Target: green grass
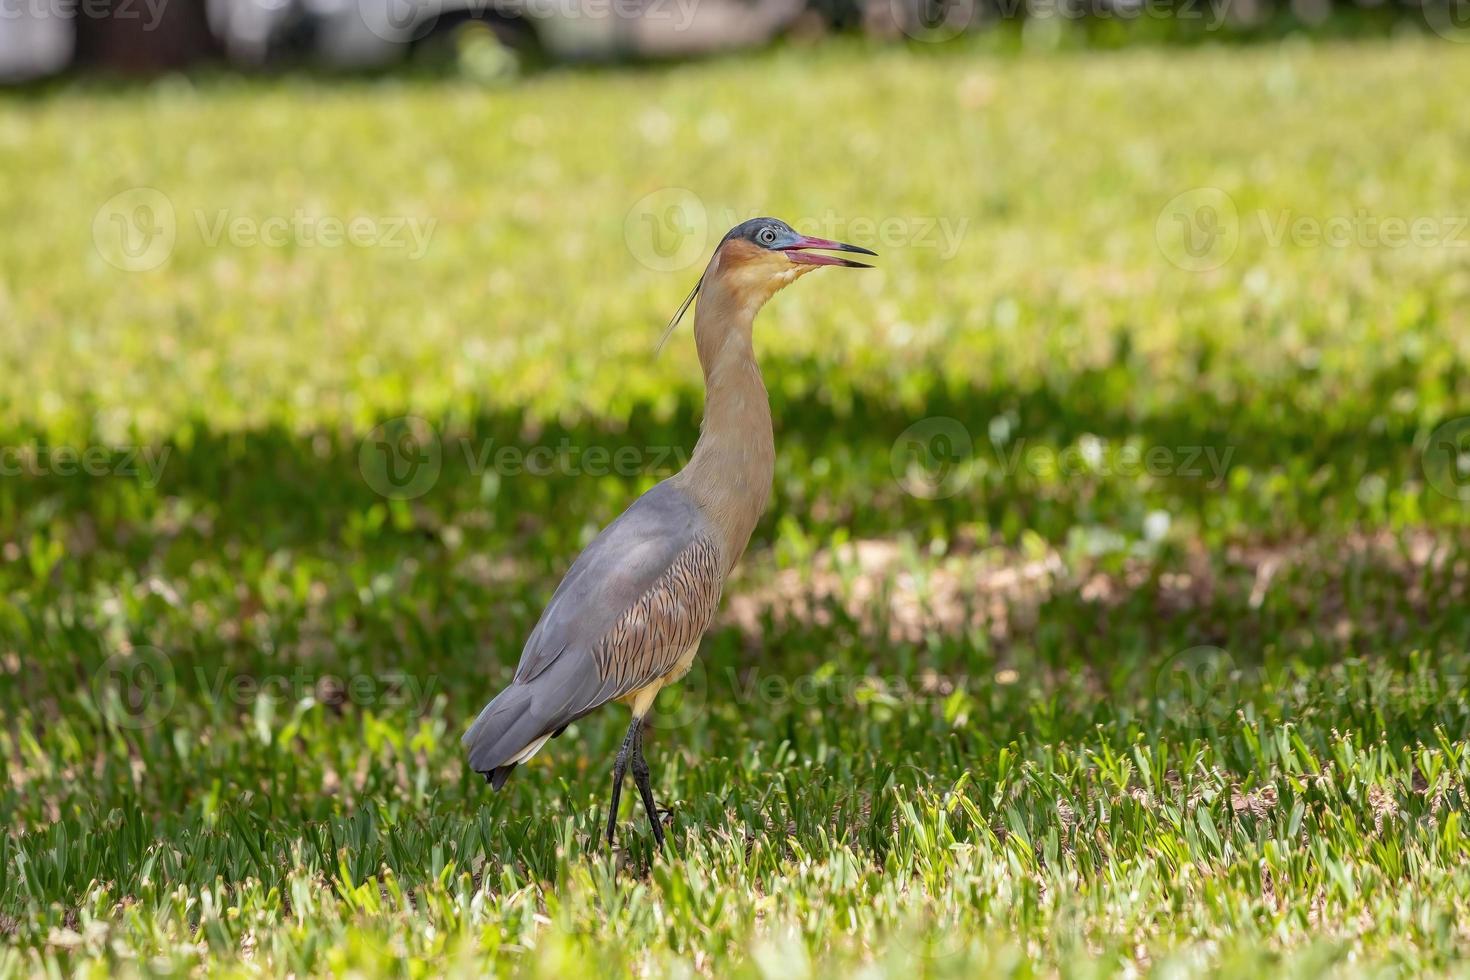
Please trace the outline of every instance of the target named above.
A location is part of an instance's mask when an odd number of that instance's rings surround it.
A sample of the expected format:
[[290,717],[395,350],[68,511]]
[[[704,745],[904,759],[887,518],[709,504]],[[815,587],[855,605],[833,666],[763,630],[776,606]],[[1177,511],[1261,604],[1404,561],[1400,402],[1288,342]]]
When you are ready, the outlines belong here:
[[[661,70],[555,75],[489,92],[453,82],[173,81],[113,93],[84,87],[11,100],[0,115],[0,613],[0,972],[575,973],[583,969],[722,976],[1222,973],[1233,976],[1454,972],[1469,949],[1470,517],[1447,440],[1470,409],[1470,183],[1466,61],[1451,43],[1399,43],[1008,58],[836,45]],[[652,263],[642,198],[669,186],[697,192],[712,232],[761,212],[882,251],[878,272],[822,272],[779,297],[757,325],[780,446],[774,500],[689,681],[662,701],[648,743],[658,797],[673,807],[670,854],[655,855],[641,807],[626,794],[617,855],[593,848],[626,715],[613,708],[580,722],[495,795],[463,767],[457,736],[513,669],[522,641],[575,551],[694,443],[701,403],[688,334],[651,356],[659,328],[699,271]],[[431,228],[424,248],[210,240],[222,214],[250,225],[298,214]],[[174,212],[175,246],[157,269],[119,270],[106,201],[135,187],[153,188]],[[409,414],[420,447],[439,447],[437,478],[385,497],[376,444]],[[1194,256],[1180,250],[1170,202],[1190,191],[1237,233]],[[1432,221],[1436,240],[1390,246],[1358,218]],[[1277,228],[1351,219],[1353,241],[1337,248]],[[681,244],[659,209],[661,247]]]

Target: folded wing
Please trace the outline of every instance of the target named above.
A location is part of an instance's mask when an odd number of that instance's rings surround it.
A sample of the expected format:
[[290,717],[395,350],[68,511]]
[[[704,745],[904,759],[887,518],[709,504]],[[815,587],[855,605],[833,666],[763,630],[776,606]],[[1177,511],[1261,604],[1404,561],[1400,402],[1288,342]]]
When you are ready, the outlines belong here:
[[473,768],[499,787],[514,767],[574,720],[606,702],[624,697],[668,675],[711,623],[720,596],[722,563],[715,533],[704,513],[677,487],[665,481],[645,494],[596,538],[572,565],[527,641],[512,683],[486,706],[462,739]]

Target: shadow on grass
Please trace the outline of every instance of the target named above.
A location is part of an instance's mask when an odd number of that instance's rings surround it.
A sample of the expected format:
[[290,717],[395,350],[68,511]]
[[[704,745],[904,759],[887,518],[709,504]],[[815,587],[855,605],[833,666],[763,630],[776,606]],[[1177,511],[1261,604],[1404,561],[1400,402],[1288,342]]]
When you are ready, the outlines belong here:
[[[768,539],[787,516],[807,534],[951,536],[964,530],[1013,542],[1025,531],[1059,543],[1080,527],[1106,527],[1137,535],[1148,512],[1162,511],[1223,539],[1296,535],[1391,521],[1396,499],[1409,494],[1419,521],[1465,522],[1464,507],[1426,484],[1417,445],[1426,431],[1408,416],[1383,411],[1392,393],[1422,381],[1413,365],[1386,365],[1359,387],[1360,396],[1311,414],[1291,407],[1291,380],[1230,402],[1205,390],[1156,412],[1133,410],[1136,375],[1118,367],[1024,387],[1005,381],[928,390],[920,408],[904,408],[890,392],[856,392],[838,402],[820,383],[820,365],[787,361],[769,369],[779,459],[772,504],[756,540]],[[676,394],[672,411],[643,402],[625,418],[549,423],[516,409],[483,413],[471,419],[388,420],[370,433],[265,429],[224,433],[196,419],[160,445],[124,452],[73,446],[68,468],[54,447],[35,448],[23,431],[5,437],[7,475],[0,483],[0,542],[25,547],[33,535],[61,534],[73,561],[111,552],[137,560],[181,536],[242,543],[253,549],[356,550],[453,533],[487,549],[516,549],[520,556],[561,562],[643,490],[678,470],[696,441],[703,396],[691,387]],[[81,453],[95,454],[85,473]]]

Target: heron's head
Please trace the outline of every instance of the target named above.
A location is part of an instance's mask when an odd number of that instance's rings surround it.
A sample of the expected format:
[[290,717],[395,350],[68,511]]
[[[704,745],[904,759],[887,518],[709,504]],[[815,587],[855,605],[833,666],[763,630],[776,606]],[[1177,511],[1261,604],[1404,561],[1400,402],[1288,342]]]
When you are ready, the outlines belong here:
[[867,264],[823,253],[832,251],[875,255],[871,250],[850,244],[798,234],[791,226],[776,218],[762,217],[743,222],[730,230],[717,248],[710,269],[739,290],[756,293],[762,301],[784,286],[820,266],[838,266],[852,268],[869,268]]
[[661,346],[703,288],[718,284],[724,297],[749,310],[757,309],[779,290],[814,269],[823,266],[870,268],[867,264],[823,253],[836,251],[876,256],[875,252],[859,246],[799,234],[787,223],[773,217],[762,217],[748,220],[732,228],[721,241],[704,273],[667,326]]

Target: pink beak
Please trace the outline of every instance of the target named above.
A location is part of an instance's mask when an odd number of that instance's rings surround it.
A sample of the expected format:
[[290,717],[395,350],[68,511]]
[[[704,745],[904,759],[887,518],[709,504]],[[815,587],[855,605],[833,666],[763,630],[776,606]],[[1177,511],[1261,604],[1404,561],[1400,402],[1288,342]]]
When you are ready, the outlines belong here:
[[847,252],[876,256],[877,253],[865,248],[845,243],[813,237],[799,236],[792,244],[781,246],[780,250],[786,252],[791,261],[802,264],[839,266],[853,268],[871,268],[870,265],[834,256],[807,252],[806,249],[816,249]]

